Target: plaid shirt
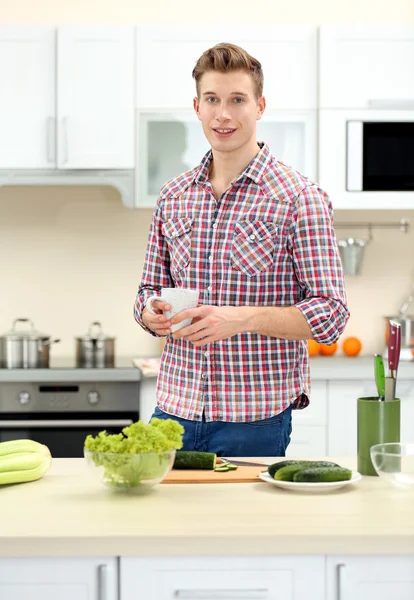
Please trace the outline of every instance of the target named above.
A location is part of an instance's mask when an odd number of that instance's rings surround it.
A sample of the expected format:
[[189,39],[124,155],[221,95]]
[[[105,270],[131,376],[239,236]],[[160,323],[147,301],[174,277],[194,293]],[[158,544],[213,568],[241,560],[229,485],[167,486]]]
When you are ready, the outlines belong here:
[[[141,315],[149,296],[160,293],[162,287],[198,288],[201,304],[220,306],[296,306],[303,314],[315,339],[323,343],[333,343],[342,332],[349,317],[340,258],[332,223],[332,206],[325,192],[298,172],[276,160],[262,143],[260,151],[219,200],[214,198],[208,176],[212,152],[208,151],[199,166],[169,181],[162,189],[153,215],[142,278],[135,304],[135,320],[147,331],[154,335],[143,323]],[[302,340],[288,340],[252,333],[241,333],[202,347],[196,347],[186,340],[167,337],[157,383],[157,405],[165,412],[186,419],[209,421],[251,422],[275,416],[292,404],[294,408],[303,408],[309,404],[310,381],[307,342]]]

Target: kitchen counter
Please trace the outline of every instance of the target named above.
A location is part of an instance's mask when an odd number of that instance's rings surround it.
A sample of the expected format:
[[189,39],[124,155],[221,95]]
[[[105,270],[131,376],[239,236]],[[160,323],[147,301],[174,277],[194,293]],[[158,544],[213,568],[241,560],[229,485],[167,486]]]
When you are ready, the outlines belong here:
[[[43,478],[35,482],[0,487],[0,556],[144,556],[209,555],[344,554],[414,554],[414,493],[392,489],[376,477],[363,477],[360,482],[328,494],[293,493],[262,482],[252,483],[196,484],[160,484],[144,496],[113,493],[96,480],[83,459],[54,459],[52,467]],[[347,457],[330,459],[355,469],[356,459]],[[278,459],[265,458],[268,464]]]

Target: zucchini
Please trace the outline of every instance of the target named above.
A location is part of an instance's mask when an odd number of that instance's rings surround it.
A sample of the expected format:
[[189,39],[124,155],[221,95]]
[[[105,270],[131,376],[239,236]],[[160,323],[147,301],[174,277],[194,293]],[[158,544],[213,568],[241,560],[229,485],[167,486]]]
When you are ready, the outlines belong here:
[[216,466],[216,460],[217,456],[215,453],[192,451],[181,451],[176,451],[175,461],[174,459],[173,469],[187,469],[210,470],[214,470]]
[[333,482],[350,480],[352,476],[352,471],[348,469],[339,466],[337,467],[312,467],[303,469],[295,473],[293,477],[293,482]]
[[275,475],[277,471],[283,468],[290,466],[299,465],[303,465],[306,467],[332,467],[336,466],[339,467],[337,463],[326,461],[319,461],[299,460],[295,460],[291,459],[291,460],[280,461],[269,466],[267,471],[271,477],[276,479]]

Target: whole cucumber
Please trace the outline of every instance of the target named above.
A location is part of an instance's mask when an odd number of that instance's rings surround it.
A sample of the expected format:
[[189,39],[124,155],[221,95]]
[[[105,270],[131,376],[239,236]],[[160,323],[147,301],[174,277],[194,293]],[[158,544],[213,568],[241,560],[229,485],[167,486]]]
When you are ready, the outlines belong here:
[[352,471],[342,467],[332,467],[328,468],[322,467],[307,468],[297,471],[293,476],[293,482],[310,482],[314,483],[325,482],[333,482],[350,480],[352,476]]
[[339,466],[338,464],[333,462],[327,461],[321,461],[299,460],[295,460],[291,459],[289,460],[281,461],[273,464],[268,467],[268,472],[271,477],[275,479],[275,473],[281,469],[288,466],[299,465],[303,465],[306,467],[323,467],[321,466],[330,467]]

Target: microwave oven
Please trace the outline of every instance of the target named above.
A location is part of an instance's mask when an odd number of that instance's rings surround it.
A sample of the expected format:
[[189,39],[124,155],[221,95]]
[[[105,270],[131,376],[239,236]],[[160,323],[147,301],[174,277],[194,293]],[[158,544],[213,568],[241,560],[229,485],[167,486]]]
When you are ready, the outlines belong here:
[[351,192],[414,192],[414,120],[389,120],[385,114],[383,120],[371,120],[367,114],[366,119],[354,119],[346,121],[346,191]]

